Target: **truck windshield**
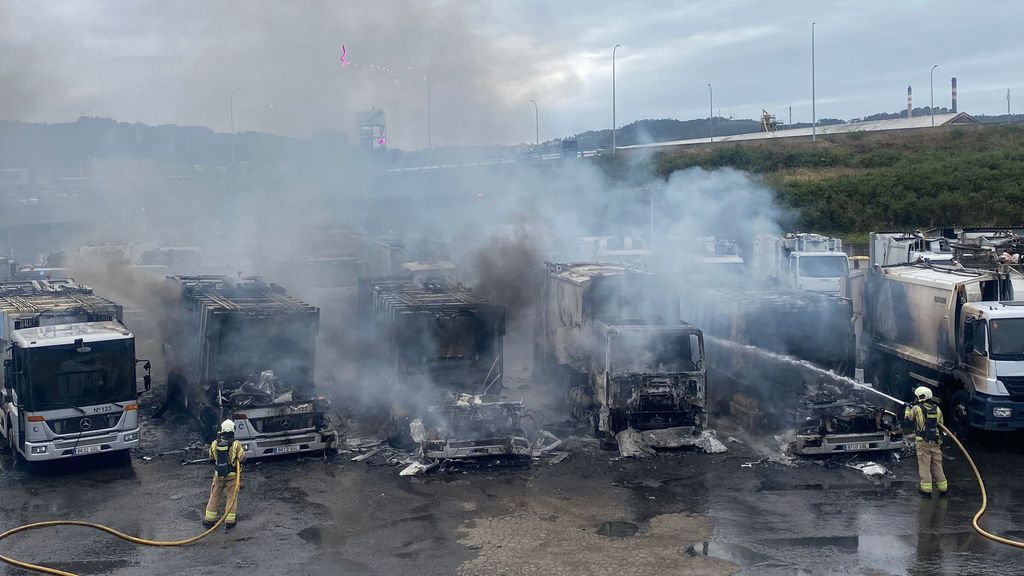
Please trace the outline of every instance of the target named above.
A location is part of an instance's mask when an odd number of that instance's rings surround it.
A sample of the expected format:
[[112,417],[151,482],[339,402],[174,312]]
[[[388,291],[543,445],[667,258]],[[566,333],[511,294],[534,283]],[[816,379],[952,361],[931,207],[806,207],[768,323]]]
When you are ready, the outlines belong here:
[[990,336],[990,352],[992,360],[1024,360],[1024,318],[994,319],[989,322]]
[[801,256],[799,259],[799,273],[801,277],[820,278],[827,278],[842,277],[848,273],[848,259],[843,255]]
[[631,374],[667,374],[698,371],[698,363],[701,359],[699,339],[696,334],[658,331],[634,331],[616,334],[611,341],[611,371],[616,375]]
[[29,349],[25,366],[27,389],[27,410],[44,410],[132,400],[136,397],[134,374],[134,354],[131,340],[123,339],[114,341],[86,343],[90,352],[78,352],[75,344]]

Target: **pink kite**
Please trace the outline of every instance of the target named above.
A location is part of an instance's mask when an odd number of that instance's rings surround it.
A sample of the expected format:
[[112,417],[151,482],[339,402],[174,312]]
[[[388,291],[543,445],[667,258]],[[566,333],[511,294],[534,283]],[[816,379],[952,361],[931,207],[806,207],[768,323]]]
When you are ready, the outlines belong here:
[[349,65],[350,63],[346,60],[347,52],[345,45],[342,45],[342,51],[340,59],[339,59],[342,65],[345,66]]
[[386,143],[386,139],[383,137],[382,137],[378,140],[378,144],[382,146]]

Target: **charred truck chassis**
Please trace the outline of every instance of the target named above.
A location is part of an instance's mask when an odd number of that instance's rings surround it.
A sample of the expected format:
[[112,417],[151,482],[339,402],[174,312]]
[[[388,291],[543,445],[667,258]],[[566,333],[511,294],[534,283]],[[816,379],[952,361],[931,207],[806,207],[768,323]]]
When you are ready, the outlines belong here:
[[[529,446],[519,425],[523,402],[501,402],[505,321],[505,310],[467,289],[442,280],[415,282],[412,277],[389,277],[360,281],[359,308],[371,325],[376,367],[383,366],[383,377],[394,433],[402,435],[409,430],[413,439],[421,444],[427,458],[473,458],[491,456],[522,455],[529,452]],[[372,370],[378,378],[381,370]]]
[[662,277],[616,265],[548,263],[545,271],[535,337],[535,367],[565,387],[574,417],[589,422],[593,435],[609,439],[627,428],[646,430],[669,428],[689,428],[696,434],[707,427],[703,337],[699,329],[679,321],[674,286]]
[[894,413],[867,403],[859,391],[823,391],[806,400],[806,405],[809,413],[804,422],[797,426],[796,439],[793,449],[797,454],[808,456],[824,456],[843,453],[877,451],[889,451],[903,448],[905,444],[901,423]]
[[224,276],[173,276],[168,279],[180,293],[180,307],[177,315],[163,326],[169,400],[173,399],[201,423],[203,435],[210,440],[219,421],[229,418],[236,422],[236,436],[250,458],[300,452],[322,451],[336,445],[337,434],[330,415],[330,402],[314,390],[315,341],[319,325],[319,310],[285,294],[284,288],[252,278],[236,283]]

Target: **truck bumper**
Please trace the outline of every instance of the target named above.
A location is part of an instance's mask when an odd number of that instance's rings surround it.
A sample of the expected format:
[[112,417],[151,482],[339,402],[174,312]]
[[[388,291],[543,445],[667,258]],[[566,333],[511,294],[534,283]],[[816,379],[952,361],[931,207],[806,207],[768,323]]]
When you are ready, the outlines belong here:
[[794,448],[797,453],[804,456],[822,456],[840,453],[852,453],[876,451],[888,451],[901,449],[906,445],[902,434],[893,434],[886,431],[871,434],[859,433],[848,434],[798,435]]
[[[1003,431],[1018,430],[1024,430],[1024,401],[1014,401],[1006,396],[997,396],[975,393],[970,399],[968,410],[969,420],[972,427],[988,430],[999,430]],[[996,408],[1008,409],[1011,414],[1007,417],[997,417],[993,415]]]
[[336,429],[316,430],[287,435],[259,436],[247,438],[237,438],[242,445],[247,458],[259,458],[279,455],[312,452],[319,452],[336,446],[338,437]]
[[33,442],[25,441],[23,451],[23,457],[29,461],[40,461],[53,460],[127,450],[138,447],[141,429],[137,428],[133,430],[119,431],[93,436],[87,436],[79,438],[63,438],[51,441]]

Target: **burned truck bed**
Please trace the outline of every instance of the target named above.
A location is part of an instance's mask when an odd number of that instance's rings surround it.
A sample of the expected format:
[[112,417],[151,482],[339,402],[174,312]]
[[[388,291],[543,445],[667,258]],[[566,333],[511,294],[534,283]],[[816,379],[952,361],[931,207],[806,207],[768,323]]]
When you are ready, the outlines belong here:
[[168,402],[176,401],[200,422],[205,436],[210,437],[221,419],[231,418],[236,424],[236,436],[250,457],[323,450],[335,445],[337,434],[332,420],[329,400],[318,393],[314,385],[315,363],[315,342],[319,326],[319,309],[288,295],[282,287],[253,278],[236,281],[223,276],[172,276],[167,279],[180,296],[179,306],[162,324],[165,360],[168,371]]
[[519,417],[523,410],[522,402],[501,401],[505,310],[461,285],[442,280],[415,280],[408,276],[362,280],[359,293],[360,309],[371,328],[372,356],[364,360],[366,377],[380,382],[385,393],[380,400],[388,405],[393,432],[404,436],[406,432],[423,447],[424,455],[430,458],[460,458],[519,454],[528,444],[519,425]]

